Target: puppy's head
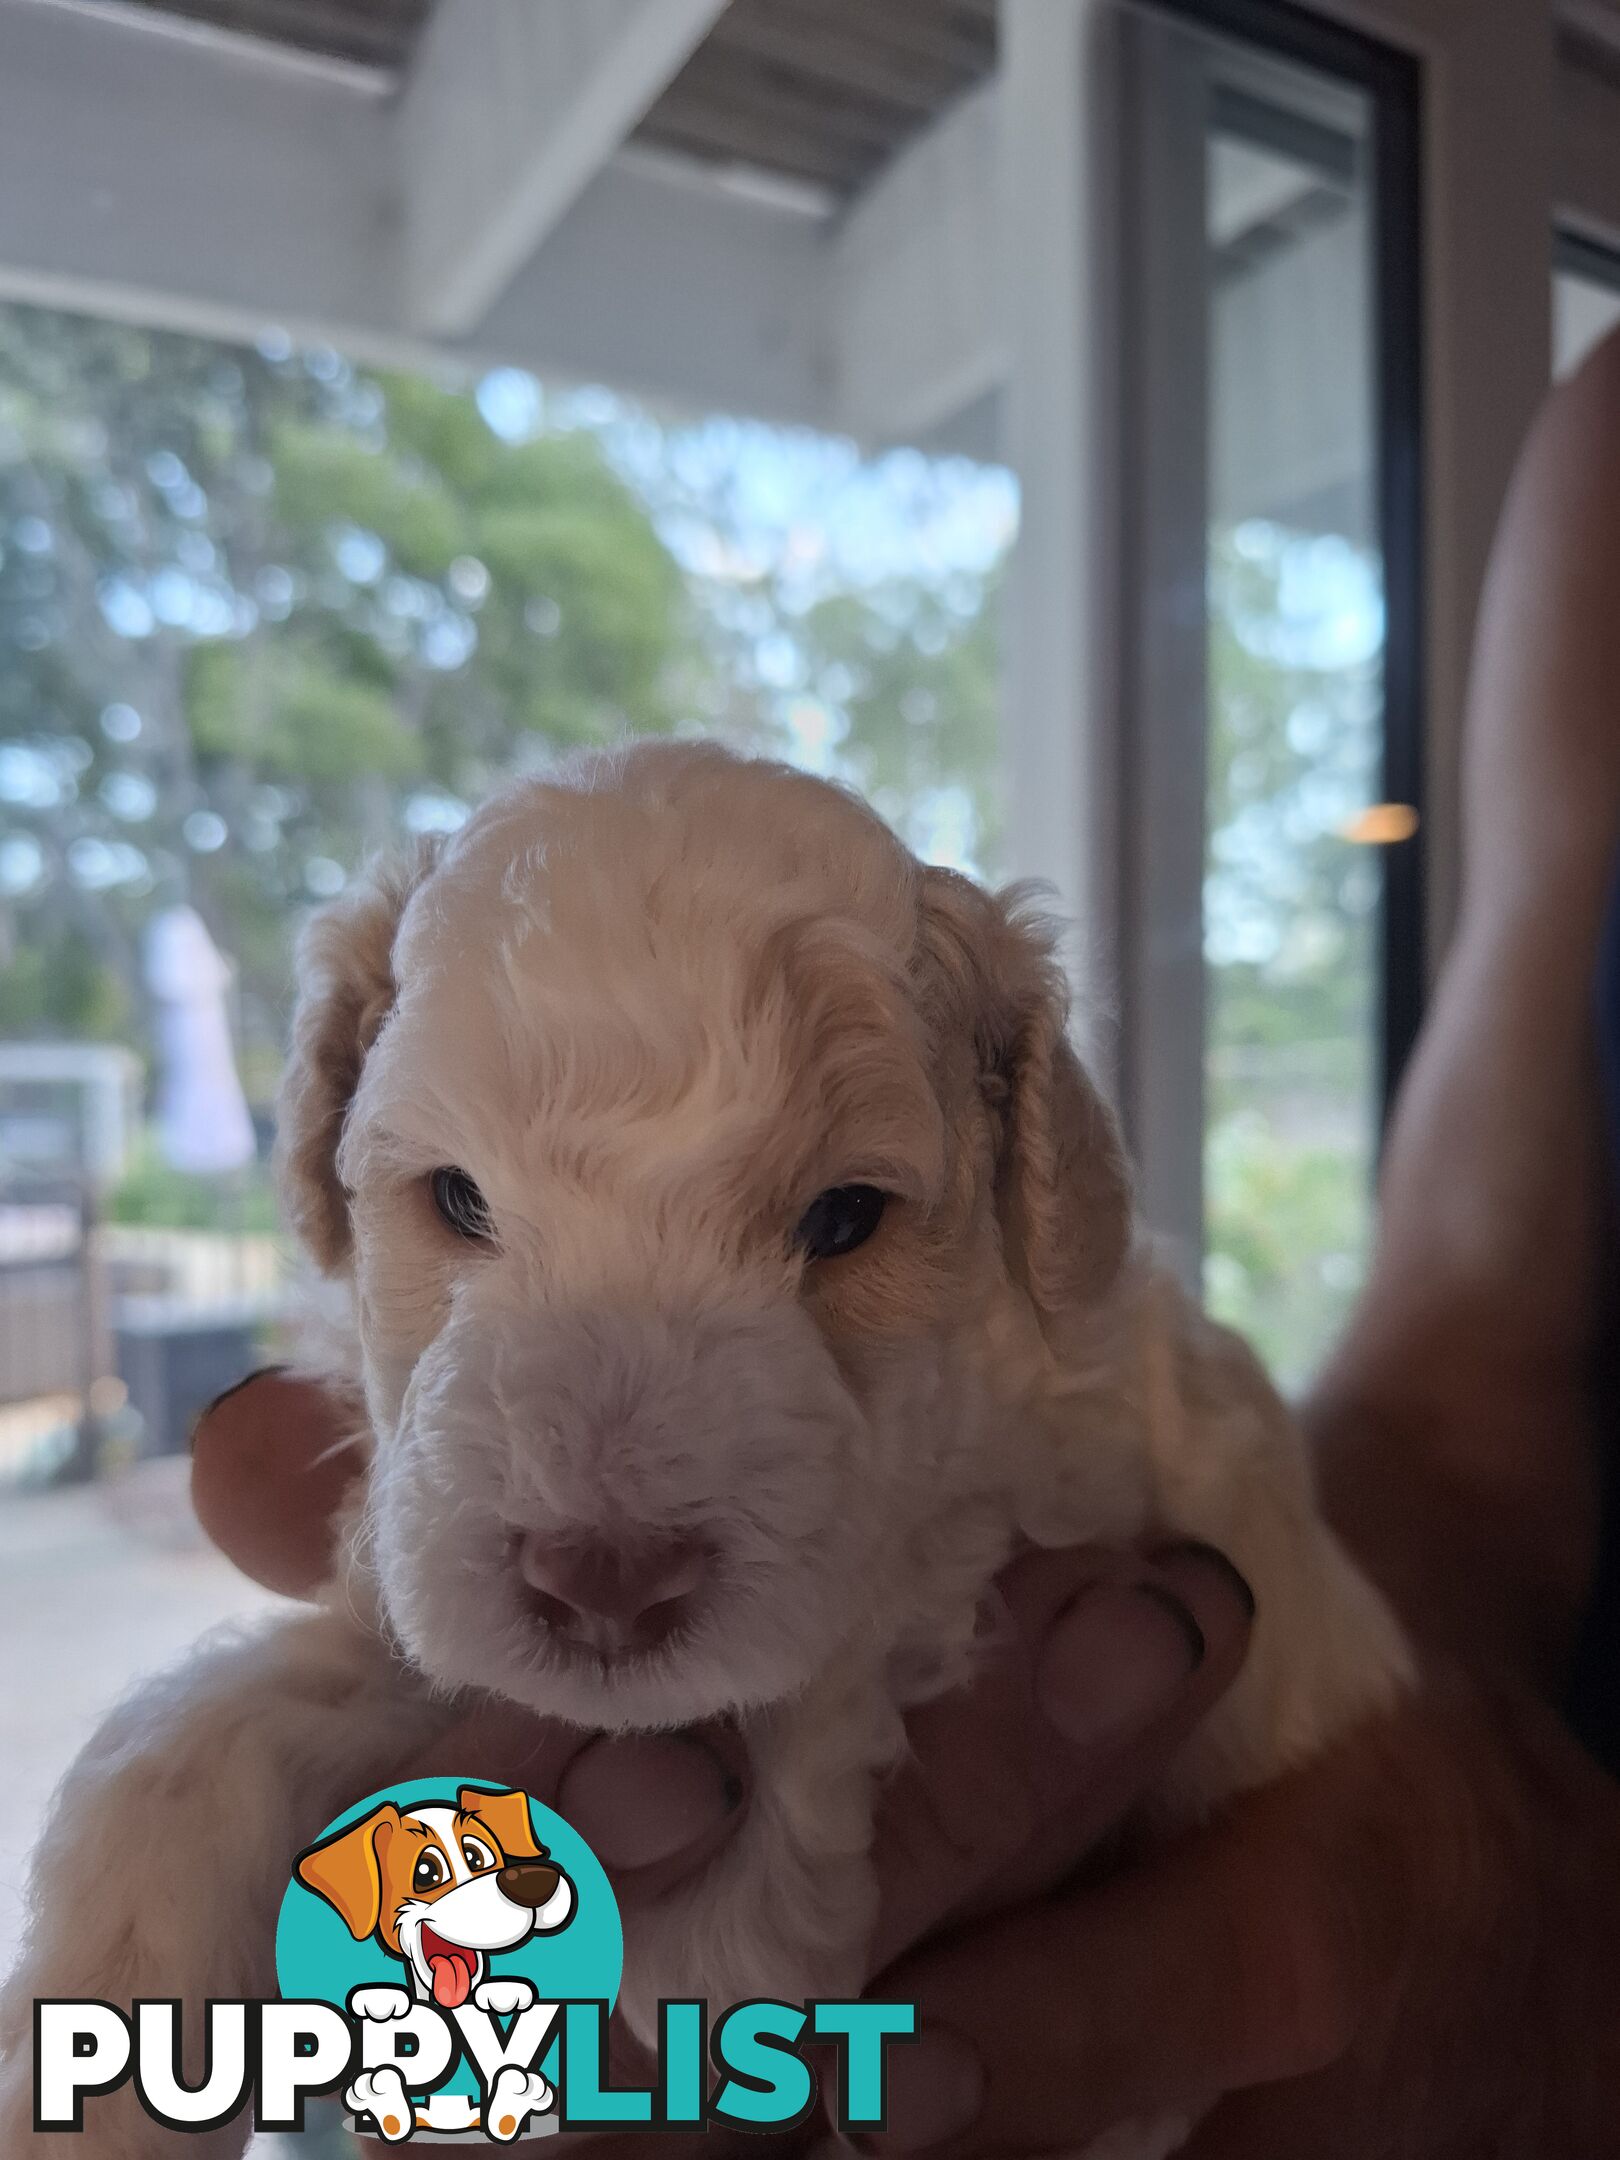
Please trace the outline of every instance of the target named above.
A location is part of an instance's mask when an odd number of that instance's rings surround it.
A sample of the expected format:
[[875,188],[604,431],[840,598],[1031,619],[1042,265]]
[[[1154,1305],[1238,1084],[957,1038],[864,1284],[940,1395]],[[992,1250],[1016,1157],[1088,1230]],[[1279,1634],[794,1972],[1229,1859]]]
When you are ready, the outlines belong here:
[[376,880],[317,919],[302,951],[302,996],[281,1119],[283,1177],[294,1217],[321,1266],[352,1281],[376,1445],[370,1547],[392,1622],[425,1669],[592,1723],[666,1723],[779,1698],[802,1684],[860,1625],[907,1539],[972,1478],[972,1455],[995,1441],[969,1373],[988,1327],[1057,1336],[1105,1294],[1126,1248],[1129,1204],[1113,1127],[1065,1040],[1062,980],[1043,938],[1009,905],[916,860],[853,798],[807,777],[703,748],[647,745],[497,798],[443,852]]
[[373,1936],[415,1972],[425,1990],[445,2008],[456,2008],[486,1975],[489,1954],[513,1948],[538,1930],[549,1932],[565,1924],[573,1909],[573,1887],[534,1838],[527,1799],[519,1792],[461,1788],[455,1806],[429,1802],[402,1809],[391,1802],[298,1856],[296,1878],[335,1909],[357,1941]]

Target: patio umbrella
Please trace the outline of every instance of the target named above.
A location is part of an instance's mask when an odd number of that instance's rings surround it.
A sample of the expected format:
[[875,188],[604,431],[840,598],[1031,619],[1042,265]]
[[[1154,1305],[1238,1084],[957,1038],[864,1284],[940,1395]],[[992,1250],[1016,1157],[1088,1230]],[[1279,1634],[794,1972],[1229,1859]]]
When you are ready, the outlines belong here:
[[157,1126],[159,1148],[166,1162],[182,1172],[208,1175],[239,1169],[255,1157],[255,1133],[235,1065],[226,1001],[232,973],[194,908],[181,904],[161,911],[147,926],[144,970],[155,1005],[160,1074]]

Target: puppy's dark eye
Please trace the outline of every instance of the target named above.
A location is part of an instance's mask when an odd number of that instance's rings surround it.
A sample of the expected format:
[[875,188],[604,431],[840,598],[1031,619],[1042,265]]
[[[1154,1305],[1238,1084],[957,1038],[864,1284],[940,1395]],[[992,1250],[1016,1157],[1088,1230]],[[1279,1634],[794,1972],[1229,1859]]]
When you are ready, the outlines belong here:
[[429,1181],[436,1210],[447,1225],[465,1239],[487,1241],[493,1237],[494,1226],[488,1205],[478,1186],[464,1171],[453,1166],[434,1170]]
[[434,1850],[425,1850],[418,1859],[413,1870],[412,1887],[417,1894],[425,1894],[440,1886],[446,1879],[446,1869],[441,1855]]
[[798,1227],[794,1241],[810,1259],[823,1260],[841,1257],[866,1242],[878,1227],[888,1198],[880,1189],[869,1185],[851,1185],[833,1188],[821,1194],[806,1211]]

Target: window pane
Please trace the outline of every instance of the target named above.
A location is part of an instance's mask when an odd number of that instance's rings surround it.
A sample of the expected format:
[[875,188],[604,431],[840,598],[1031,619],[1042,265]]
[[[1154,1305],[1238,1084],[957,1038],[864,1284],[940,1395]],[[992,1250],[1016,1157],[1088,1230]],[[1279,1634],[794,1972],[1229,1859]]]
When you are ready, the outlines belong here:
[[1378,1119],[1380,859],[1367,813],[1381,792],[1383,607],[1377,529],[1366,104],[1358,95],[1272,68],[1251,79],[1239,53],[1214,50],[1206,178],[1210,281],[1207,855],[1204,900],[1206,1009],[1205,1288],[1214,1311],[1245,1329],[1284,1381],[1301,1381],[1331,1339],[1362,1276],[1368,1240]]

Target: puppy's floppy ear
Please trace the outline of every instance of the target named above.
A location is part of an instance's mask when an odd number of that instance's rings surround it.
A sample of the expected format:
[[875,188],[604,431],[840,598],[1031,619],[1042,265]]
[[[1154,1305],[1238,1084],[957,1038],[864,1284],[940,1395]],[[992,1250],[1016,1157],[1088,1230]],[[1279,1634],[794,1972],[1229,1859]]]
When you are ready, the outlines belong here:
[[1131,1189],[1117,1123],[1067,1040],[1068,990],[1050,926],[1041,919],[1027,890],[1015,886],[994,896],[951,871],[924,871],[919,936],[925,981],[939,1005],[933,1025],[948,1031],[971,1031],[983,1092],[1002,1121],[995,1196],[1008,1268],[1027,1292],[1045,1329],[1108,1292],[1125,1258],[1131,1238]]
[[314,1260],[325,1274],[340,1270],[351,1246],[349,1205],[335,1167],[343,1128],[365,1057],[395,1001],[392,947],[406,901],[437,860],[439,842],[425,839],[407,853],[375,862],[343,897],[313,915],[300,940],[296,968],[298,990],[289,1060],[277,1101],[277,1173],[289,1220]]
[[299,1855],[295,1869],[296,1879],[335,1908],[357,1942],[375,1933],[382,1915],[382,1856],[402,1819],[398,1807],[387,1802],[359,1822]]
[[544,1858],[545,1850],[535,1839],[526,1795],[516,1791],[487,1792],[474,1788],[462,1788],[458,1793],[458,1808],[482,1822],[489,1830],[502,1854],[509,1860]]

